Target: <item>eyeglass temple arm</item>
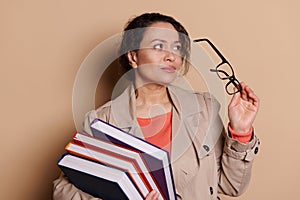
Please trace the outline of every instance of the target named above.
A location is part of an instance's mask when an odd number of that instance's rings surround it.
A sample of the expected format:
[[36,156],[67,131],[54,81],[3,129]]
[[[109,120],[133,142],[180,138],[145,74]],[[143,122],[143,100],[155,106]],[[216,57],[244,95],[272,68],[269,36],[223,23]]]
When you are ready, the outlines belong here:
[[238,84],[235,82],[235,80],[238,81],[235,77],[233,74],[233,76],[229,76],[229,74],[225,71],[224,70],[210,69],[211,72],[221,73],[220,72],[224,74],[225,74],[225,76],[229,77],[225,79],[229,79],[231,83],[232,82],[236,87],[239,87],[239,81]]
[[214,69],[210,69],[210,71],[215,72],[220,72],[224,74],[228,77],[229,77],[229,75],[226,71]]
[[213,49],[221,59],[223,62],[227,62],[228,64],[228,61],[226,59],[221,53],[213,44],[209,39],[205,38],[200,38],[202,39],[196,39],[192,41],[195,42],[201,42],[203,41],[208,43]]

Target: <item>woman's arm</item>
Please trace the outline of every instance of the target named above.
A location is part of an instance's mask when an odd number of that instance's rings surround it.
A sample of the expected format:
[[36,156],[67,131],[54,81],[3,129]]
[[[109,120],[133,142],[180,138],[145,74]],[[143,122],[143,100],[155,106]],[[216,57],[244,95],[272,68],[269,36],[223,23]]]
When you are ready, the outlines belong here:
[[71,183],[69,181],[66,176],[62,173],[61,174],[58,179],[56,179],[53,183],[54,187],[53,188],[53,200],[101,200],[98,198],[96,198],[82,191],[77,188]]
[[258,151],[259,142],[258,138],[254,135],[250,141],[246,143],[241,143],[240,141],[233,139],[224,131],[223,135],[219,138],[221,138],[216,146],[216,150],[218,169],[218,175],[219,179],[218,183],[219,189],[219,193],[221,193],[232,196],[238,196],[242,194],[246,189],[250,181],[253,162],[254,158]]
[[228,113],[230,124],[229,129],[237,133],[240,137],[244,135],[249,135],[249,131],[252,130],[252,136],[250,137],[250,141],[242,142],[232,138],[224,130],[223,138],[218,145],[217,156],[219,179],[219,191],[222,193],[233,196],[237,196],[243,193],[246,189],[250,180],[253,160],[258,151],[259,141],[255,135],[252,126],[259,108],[259,99],[249,87],[245,84],[241,82],[241,92],[235,94],[232,99],[228,107]]

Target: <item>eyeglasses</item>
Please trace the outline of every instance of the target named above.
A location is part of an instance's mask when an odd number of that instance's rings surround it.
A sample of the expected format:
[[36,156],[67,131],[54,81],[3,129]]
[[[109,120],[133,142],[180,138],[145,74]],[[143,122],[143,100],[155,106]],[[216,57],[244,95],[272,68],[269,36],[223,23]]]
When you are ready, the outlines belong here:
[[241,91],[241,87],[239,81],[236,79],[233,68],[232,67],[230,64],[217,48],[213,45],[211,41],[205,38],[201,39],[196,39],[192,41],[197,42],[207,42],[214,51],[219,57],[221,60],[221,62],[214,68],[216,69],[210,69],[211,72],[216,72],[218,76],[221,80],[228,80],[227,84],[225,86],[226,92],[230,95],[232,95]]

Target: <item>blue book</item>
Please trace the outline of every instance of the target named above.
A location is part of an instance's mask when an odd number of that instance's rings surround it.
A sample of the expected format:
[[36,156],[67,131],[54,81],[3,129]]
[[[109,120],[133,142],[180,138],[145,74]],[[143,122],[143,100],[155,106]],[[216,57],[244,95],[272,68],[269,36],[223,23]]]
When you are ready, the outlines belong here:
[[93,135],[97,138],[114,143],[115,144],[140,152],[153,176],[160,188],[163,194],[163,198],[167,200],[176,200],[175,188],[174,183],[173,175],[168,152],[144,140],[122,130],[104,121],[99,119],[95,119],[90,125]]

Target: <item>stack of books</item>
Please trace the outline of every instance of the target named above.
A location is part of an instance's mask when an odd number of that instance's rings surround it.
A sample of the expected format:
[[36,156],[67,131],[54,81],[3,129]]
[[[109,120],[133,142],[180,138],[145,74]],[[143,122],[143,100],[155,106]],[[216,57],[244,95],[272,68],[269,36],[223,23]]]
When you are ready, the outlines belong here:
[[97,118],[90,126],[93,133],[94,137],[86,134],[77,132],[73,137],[73,139],[65,148],[67,152],[58,160],[58,165],[71,182],[79,189],[101,199],[118,199],[116,200],[127,199],[142,200],[153,190],[158,191],[160,200],[176,200],[173,176],[168,152],[116,127],[105,122]]

